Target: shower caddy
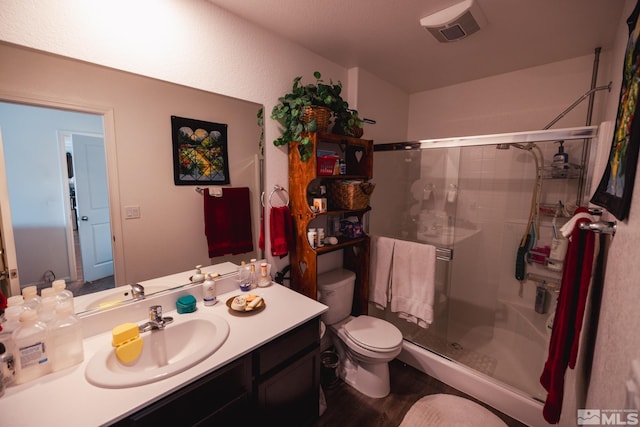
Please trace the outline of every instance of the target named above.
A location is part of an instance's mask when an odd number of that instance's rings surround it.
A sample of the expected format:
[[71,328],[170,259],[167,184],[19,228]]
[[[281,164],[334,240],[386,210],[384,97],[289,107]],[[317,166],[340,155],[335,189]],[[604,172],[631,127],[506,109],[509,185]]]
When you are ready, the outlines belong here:
[[[291,141],[289,145],[289,189],[291,201],[291,212],[293,217],[295,241],[295,249],[290,253],[291,269],[291,289],[317,300],[318,256],[338,250],[343,250],[343,267],[354,272],[356,276],[352,315],[367,314],[369,282],[370,238],[365,232],[361,237],[352,238],[338,235],[338,243],[314,248],[310,244],[307,238],[307,230],[315,225],[330,221],[332,217],[356,216],[361,224],[366,213],[371,210],[370,206],[354,209],[342,209],[329,205],[327,212],[314,211],[310,189],[316,185],[324,185],[331,191],[331,184],[345,179],[352,180],[360,180],[367,183],[372,178],[373,160],[373,141],[340,135],[319,132],[310,134],[312,156],[303,162],[300,155],[300,142]],[[322,166],[323,160],[318,154],[319,149],[330,149],[337,153],[346,166],[345,174],[330,175],[319,172],[318,165]]]

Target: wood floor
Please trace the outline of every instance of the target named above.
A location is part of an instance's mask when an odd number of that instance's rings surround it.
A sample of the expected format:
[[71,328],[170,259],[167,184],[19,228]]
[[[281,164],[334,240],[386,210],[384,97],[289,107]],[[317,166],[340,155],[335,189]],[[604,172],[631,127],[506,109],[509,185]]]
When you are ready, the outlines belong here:
[[361,394],[351,387],[340,381],[336,387],[324,390],[327,405],[327,409],[313,427],[397,427],[411,406],[420,398],[430,394],[447,393],[465,397],[488,408],[499,417],[510,427],[526,427],[525,425],[511,418],[449,386],[431,377],[396,359],[390,363],[391,392],[386,398],[380,399],[370,398]]

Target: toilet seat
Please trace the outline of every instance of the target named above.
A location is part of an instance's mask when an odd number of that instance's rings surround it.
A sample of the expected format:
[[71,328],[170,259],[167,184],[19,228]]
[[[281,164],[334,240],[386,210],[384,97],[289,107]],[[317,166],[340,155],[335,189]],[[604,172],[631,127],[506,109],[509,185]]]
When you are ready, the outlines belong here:
[[356,344],[366,349],[376,352],[389,352],[401,346],[403,338],[399,329],[390,323],[384,320],[369,316],[362,315],[352,319],[344,325],[344,329],[346,336]]

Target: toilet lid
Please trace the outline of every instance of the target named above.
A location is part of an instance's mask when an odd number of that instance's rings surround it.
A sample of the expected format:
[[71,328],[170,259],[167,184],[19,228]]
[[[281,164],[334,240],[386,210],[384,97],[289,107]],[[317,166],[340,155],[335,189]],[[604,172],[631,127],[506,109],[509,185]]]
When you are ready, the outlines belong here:
[[346,335],[353,341],[364,348],[374,351],[389,351],[401,345],[403,339],[400,330],[389,322],[370,316],[363,315],[354,318],[345,325],[344,328]]

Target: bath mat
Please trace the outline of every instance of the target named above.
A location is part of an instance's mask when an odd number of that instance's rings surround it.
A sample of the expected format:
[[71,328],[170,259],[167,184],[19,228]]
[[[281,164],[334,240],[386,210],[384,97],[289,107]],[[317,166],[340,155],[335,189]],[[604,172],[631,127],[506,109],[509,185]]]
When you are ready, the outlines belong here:
[[435,394],[426,396],[417,401],[413,405],[405,415],[399,427],[490,427],[507,427],[507,425],[494,414],[487,409],[472,401],[458,396],[446,394]]

